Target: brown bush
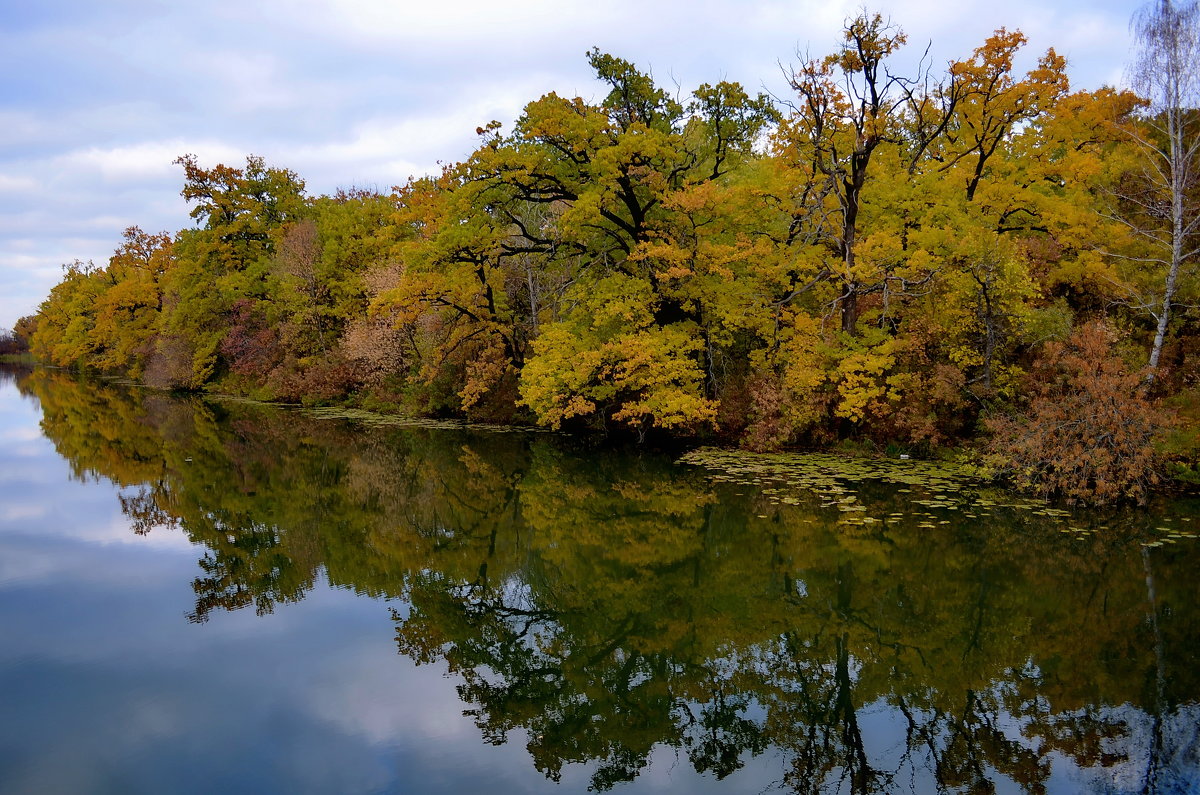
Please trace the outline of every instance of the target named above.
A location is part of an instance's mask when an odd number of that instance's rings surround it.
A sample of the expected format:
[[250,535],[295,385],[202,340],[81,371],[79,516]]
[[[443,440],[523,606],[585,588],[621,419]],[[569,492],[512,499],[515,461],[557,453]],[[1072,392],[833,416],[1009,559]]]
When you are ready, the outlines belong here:
[[819,447],[832,443],[836,438],[829,420],[833,393],[825,390],[815,390],[811,394],[798,396],[788,391],[775,374],[764,374],[748,380],[746,396],[740,399],[746,407],[745,428],[739,441],[743,448],[758,452],[770,452],[795,444]]
[[24,353],[28,350],[28,346],[25,340],[17,334],[9,329],[0,329],[0,355],[12,355]]
[[927,369],[912,368],[909,372],[897,375],[893,380],[906,388],[899,400],[890,402],[888,414],[876,420],[878,429],[875,435],[883,442],[896,442],[918,449],[931,450],[963,437],[971,426],[976,416],[975,407],[967,399],[965,373],[953,364],[930,364]]
[[741,440],[742,446],[747,449],[760,452],[777,450],[790,442],[794,436],[795,430],[786,415],[787,396],[778,379],[770,376],[765,376],[752,381],[749,388],[746,415],[749,419]]
[[309,360],[303,363],[288,359],[272,370],[265,382],[266,391],[273,399],[295,403],[328,403],[343,399],[359,385],[354,365],[338,358]]
[[374,388],[393,376],[407,372],[410,366],[410,344],[403,330],[396,328],[389,317],[367,317],[353,320],[349,323],[338,347],[339,356],[355,365],[360,381]]
[[238,375],[261,381],[283,360],[285,353],[280,343],[278,327],[268,322],[251,300],[238,300],[227,317],[228,329],[219,346],[219,351],[225,358],[230,371]]
[[186,387],[190,384],[192,377],[193,346],[183,337],[175,336],[163,336],[158,339],[157,343],[149,353],[143,377],[144,382],[149,386],[160,389],[177,389]]
[[1158,462],[1152,441],[1170,424],[1170,416],[1143,396],[1140,375],[1130,371],[1113,350],[1114,335],[1102,322],[1093,322],[1079,329],[1066,343],[1049,343],[1033,367],[1028,380],[1030,401],[1024,414],[991,417],[986,423],[993,436],[990,443],[990,458],[1019,488],[1045,496],[1060,496],[1068,502],[1105,503],[1125,499],[1143,501],[1152,487],[1159,482]]

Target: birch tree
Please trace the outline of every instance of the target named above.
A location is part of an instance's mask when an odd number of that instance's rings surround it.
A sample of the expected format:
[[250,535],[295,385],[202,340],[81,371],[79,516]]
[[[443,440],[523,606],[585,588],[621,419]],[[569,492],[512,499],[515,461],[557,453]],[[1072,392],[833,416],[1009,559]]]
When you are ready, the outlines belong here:
[[1200,213],[1200,197],[1196,189],[1200,171],[1200,117],[1197,110],[1200,97],[1200,11],[1195,1],[1181,4],[1160,0],[1144,7],[1132,20],[1136,44],[1135,58],[1128,71],[1132,87],[1148,101],[1143,123],[1133,134],[1143,153],[1141,172],[1132,189],[1122,189],[1120,199],[1134,210],[1123,218],[1147,247],[1141,261],[1164,268],[1165,276],[1160,289],[1144,305],[1157,323],[1145,380],[1151,384],[1156,376],[1166,333],[1178,298],[1181,280],[1200,252]]

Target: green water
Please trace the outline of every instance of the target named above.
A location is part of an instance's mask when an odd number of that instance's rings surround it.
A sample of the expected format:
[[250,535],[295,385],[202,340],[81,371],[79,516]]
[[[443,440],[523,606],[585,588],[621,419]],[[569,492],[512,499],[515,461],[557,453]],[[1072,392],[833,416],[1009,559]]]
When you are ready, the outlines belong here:
[[[53,791],[57,759],[74,758],[73,791],[470,791],[484,785],[495,791],[950,792],[1193,792],[1200,789],[1200,512],[1194,500],[1108,513],[1062,512],[924,472],[881,479],[865,464],[723,463],[709,453],[704,467],[661,454],[598,448],[548,434],[372,425],[238,402],[182,399],[40,370],[0,374],[0,432],[22,444],[0,454],[0,494],[9,508],[0,524],[0,556],[38,561],[52,573],[31,576],[0,565],[0,691],[33,693],[8,705],[0,732],[0,791]],[[95,711],[123,715],[132,705],[173,705],[153,748],[118,745]]]

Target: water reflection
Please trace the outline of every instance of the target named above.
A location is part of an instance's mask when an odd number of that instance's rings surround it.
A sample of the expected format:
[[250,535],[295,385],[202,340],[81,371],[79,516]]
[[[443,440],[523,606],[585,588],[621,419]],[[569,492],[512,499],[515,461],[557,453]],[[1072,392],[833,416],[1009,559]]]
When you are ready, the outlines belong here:
[[[1146,549],[1130,529],[1084,538],[1057,533],[1029,513],[998,511],[984,524],[959,521],[930,528],[910,516],[849,528],[815,505],[776,505],[749,487],[707,481],[701,473],[649,455],[575,451],[555,437],[403,429],[367,429],[262,406],[183,400],[38,370],[18,373],[18,387],[42,404],[42,429],[79,478],[105,478],[121,486],[120,504],[134,534],[182,533],[205,549],[193,582],[195,622],[250,605],[261,615],[302,598],[319,580],[390,601],[399,652],[449,671],[485,743],[521,737],[534,767],[555,781],[572,762],[589,765],[592,787],[606,789],[639,776],[655,748],[675,748],[697,771],[724,779],[759,754],[778,754],[784,761],[778,787],[794,792],[988,792],[1014,786],[1023,791],[1186,792],[1200,786],[1198,616],[1193,575],[1200,561],[1196,543]],[[911,494],[873,488],[870,501],[877,516],[905,513]]]

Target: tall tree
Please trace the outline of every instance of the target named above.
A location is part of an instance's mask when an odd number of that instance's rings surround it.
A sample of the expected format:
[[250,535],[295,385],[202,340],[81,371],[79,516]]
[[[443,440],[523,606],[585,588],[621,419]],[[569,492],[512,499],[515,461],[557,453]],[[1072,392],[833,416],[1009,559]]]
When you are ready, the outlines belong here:
[[[575,416],[609,419],[640,429],[704,424],[712,419],[714,407],[704,365],[719,293],[697,294],[694,270],[719,265],[695,237],[714,188],[732,181],[734,172],[756,157],[754,145],[773,116],[769,101],[729,82],[700,86],[685,106],[628,61],[593,50],[588,60],[609,94],[598,104],[548,94],[526,106],[511,135],[500,135],[498,124],[479,129],[484,143],[461,168],[450,174],[447,222],[420,225],[431,231],[430,244],[404,258],[407,288],[389,297],[446,308],[463,327],[504,341],[501,357],[522,368],[521,397],[544,424],[556,425]],[[534,263],[550,278],[537,285],[524,277]],[[538,336],[526,357],[523,344],[536,324]],[[562,286],[546,295],[540,287]],[[474,391],[459,392],[465,402]]]
[[[245,169],[220,164],[208,169],[201,167],[194,155],[183,155],[174,162],[183,168],[185,180],[181,195],[192,204],[191,216],[198,222],[196,228],[181,231],[175,242],[176,263],[163,282],[164,318],[155,356],[148,366],[156,386],[199,388],[220,371],[222,342],[232,333],[238,332],[245,319],[271,313],[271,269],[276,243],[288,223],[301,217],[305,211],[304,182],[291,170],[267,166],[261,157],[247,156]],[[277,317],[265,317],[266,324],[274,326]]]
[[821,275],[837,283],[840,294],[836,300],[843,332],[853,333],[859,317],[859,298],[877,286],[857,258],[867,178],[878,150],[884,145],[901,143],[901,115],[911,94],[909,82],[889,72],[885,61],[907,41],[904,32],[878,15],[864,12],[846,23],[839,51],[819,60],[808,60],[789,79],[798,99],[794,114],[782,126],[777,144],[781,157],[792,162],[801,177],[798,192],[816,240],[826,246],[832,255]]
[[1122,191],[1121,199],[1135,210],[1125,215],[1128,223],[1147,245],[1142,261],[1165,267],[1165,276],[1155,300],[1146,306],[1156,322],[1146,381],[1154,381],[1184,268],[1193,263],[1200,250],[1200,195],[1195,191],[1200,174],[1200,116],[1197,111],[1200,96],[1200,8],[1195,1],[1176,5],[1169,0],[1159,0],[1144,7],[1134,18],[1132,26],[1137,42],[1136,57],[1129,71],[1134,88],[1149,101],[1142,126],[1133,133],[1144,154],[1141,172],[1131,189]]

